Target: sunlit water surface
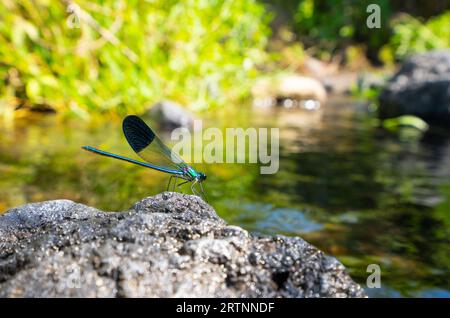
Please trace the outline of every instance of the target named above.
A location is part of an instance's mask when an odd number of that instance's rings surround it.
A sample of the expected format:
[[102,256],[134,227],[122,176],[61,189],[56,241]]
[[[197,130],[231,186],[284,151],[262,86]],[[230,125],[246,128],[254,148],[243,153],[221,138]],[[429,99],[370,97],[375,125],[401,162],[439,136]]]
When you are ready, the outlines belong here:
[[[449,276],[450,259],[449,240],[450,218],[450,137],[448,132],[435,130],[422,135],[412,128],[405,128],[395,132],[387,132],[375,127],[374,116],[368,112],[366,104],[346,99],[335,99],[320,111],[290,110],[241,112],[228,114],[226,119],[206,118],[204,127],[280,127],[280,170],[275,175],[260,175],[259,165],[239,164],[206,164],[194,166],[208,175],[205,184],[210,203],[224,219],[252,231],[267,234],[299,235],[326,252],[335,256],[347,267],[352,277],[365,287],[368,264],[378,264],[381,268],[381,289],[365,289],[370,296],[404,297],[450,297]],[[135,158],[122,134],[120,121],[94,121],[63,120],[53,115],[43,115],[4,124],[0,128],[0,213],[12,207],[29,202],[65,198],[84,203],[109,211],[124,210],[142,198],[165,190],[168,178],[165,174],[82,151],[79,146],[89,145]],[[163,138],[168,138],[168,134],[160,133]]]

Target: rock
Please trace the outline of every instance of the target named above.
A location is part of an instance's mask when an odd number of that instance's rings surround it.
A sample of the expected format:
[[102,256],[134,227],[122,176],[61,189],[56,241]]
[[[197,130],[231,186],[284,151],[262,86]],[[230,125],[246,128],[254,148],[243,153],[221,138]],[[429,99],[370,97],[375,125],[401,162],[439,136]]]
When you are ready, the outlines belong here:
[[188,128],[192,128],[195,118],[193,115],[179,104],[168,100],[164,100],[155,104],[150,108],[149,112],[152,117],[156,120],[163,125],[168,126],[168,128],[184,127]]
[[350,71],[342,71],[337,73],[329,75],[320,79],[326,89],[328,93],[335,95],[351,95],[353,90],[356,89],[360,92],[369,89],[380,89],[384,86],[385,82],[384,76],[374,73],[365,73]]
[[352,87],[356,84],[358,80],[358,76],[356,73],[348,71],[341,71],[341,72],[327,76],[328,77],[321,78],[321,81],[328,92],[337,95],[348,95],[350,92]]
[[137,202],[128,212],[105,212],[67,200],[59,200],[28,204],[8,211],[0,217],[0,297],[365,297],[363,290],[346,274],[344,266],[334,258],[326,255],[300,238],[279,236],[271,237],[251,234],[239,227],[227,225],[212,208],[198,197],[167,192]]
[[322,103],[326,101],[326,92],[324,88],[320,82],[312,78],[305,77],[301,76],[287,76],[280,79],[278,89],[279,95],[282,96],[300,100],[306,100],[310,99],[317,100]]
[[413,115],[421,118],[425,120],[429,123],[443,123],[448,125],[450,122],[450,50],[444,50],[415,55],[405,61],[399,70],[388,83],[387,86],[380,95],[380,109],[379,114],[382,119],[395,117],[403,115]]
[[313,57],[307,56],[304,60],[302,70],[307,74],[312,76],[316,78],[325,78],[331,75],[338,73],[339,69],[339,64],[337,63],[327,63]]
[[[326,91],[322,84],[318,80],[308,77],[293,75],[289,75],[273,79],[269,78],[259,80],[252,89],[252,93],[256,106],[270,106],[280,104],[288,108],[294,105],[304,105],[298,101],[315,101],[320,105],[326,101]],[[287,103],[284,101],[290,101]]]

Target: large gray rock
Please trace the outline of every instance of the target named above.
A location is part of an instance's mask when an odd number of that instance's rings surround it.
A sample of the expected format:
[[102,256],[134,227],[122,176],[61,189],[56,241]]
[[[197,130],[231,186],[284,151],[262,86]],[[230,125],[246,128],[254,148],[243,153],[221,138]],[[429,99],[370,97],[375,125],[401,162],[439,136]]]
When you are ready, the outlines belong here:
[[362,289],[346,274],[344,266],[334,258],[326,255],[300,238],[279,236],[267,237],[253,235],[239,227],[227,225],[210,206],[197,197],[167,192],[138,201],[129,211],[110,213],[66,200],[57,200],[30,204],[12,209],[0,217],[0,297],[7,297],[203,297],[364,297]]
[[384,119],[408,114],[418,116],[431,123],[435,122],[439,123],[450,124],[450,51],[446,51],[436,51],[413,56],[404,62],[400,69],[390,81],[380,95],[380,117]]

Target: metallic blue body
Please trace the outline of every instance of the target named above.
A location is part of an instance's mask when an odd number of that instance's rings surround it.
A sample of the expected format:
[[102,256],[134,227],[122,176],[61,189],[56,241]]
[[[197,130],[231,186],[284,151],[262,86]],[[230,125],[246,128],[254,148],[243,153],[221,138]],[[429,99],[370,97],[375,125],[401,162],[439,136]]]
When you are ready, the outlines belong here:
[[142,162],[129,158],[118,155],[104,151],[95,148],[90,146],[83,146],[82,148],[88,151],[90,151],[104,156],[113,158],[121,160],[139,165],[159,171],[169,173],[175,175],[180,175],[180,176],[184,175],[184,171],[174,170],[168,169],[154,165],[147,163]]

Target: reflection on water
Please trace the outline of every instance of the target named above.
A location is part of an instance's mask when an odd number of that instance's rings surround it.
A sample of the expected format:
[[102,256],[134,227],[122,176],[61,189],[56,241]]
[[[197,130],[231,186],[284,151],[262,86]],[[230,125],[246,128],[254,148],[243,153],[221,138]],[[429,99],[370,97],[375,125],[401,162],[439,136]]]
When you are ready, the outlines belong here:
[[[300,235],[326,252],[334,255],[347,266],[352,277],[365,286],[367,265],[374,263],[382,266],[381,289],[366,289],[370,296],[450,297],[449,277],[450,255],[449,245],[450,213],[450,136],[448,132],[433,131],[422,137],[407,129],[388,134],[374,127],[372,115],[368,114],[364,105],[348,100],[336,100],[319,112],[284,110],[269,114],[262,112],[242,114],[232,126],[280,126],[280,171],[274,175],[260,175],[258,165],[231,164],[197,165],[198,169],[207,173],[208,178],[205,184],[210,202],[227,221],[257,232],[268,234]],[[120,121],[85,123],[47,115],[33,120],[17,120],[12,127],[4,126],[0,127],[0,211],[28,202],[60,198],[66,198],[112,211],[125,209],[141,198],[165,190],[167,175],[81,151],[79,146],[90,145],[127,156],[133,155],[122,134]],[[228,122],[210,117],[203,126],[227,127]]]

